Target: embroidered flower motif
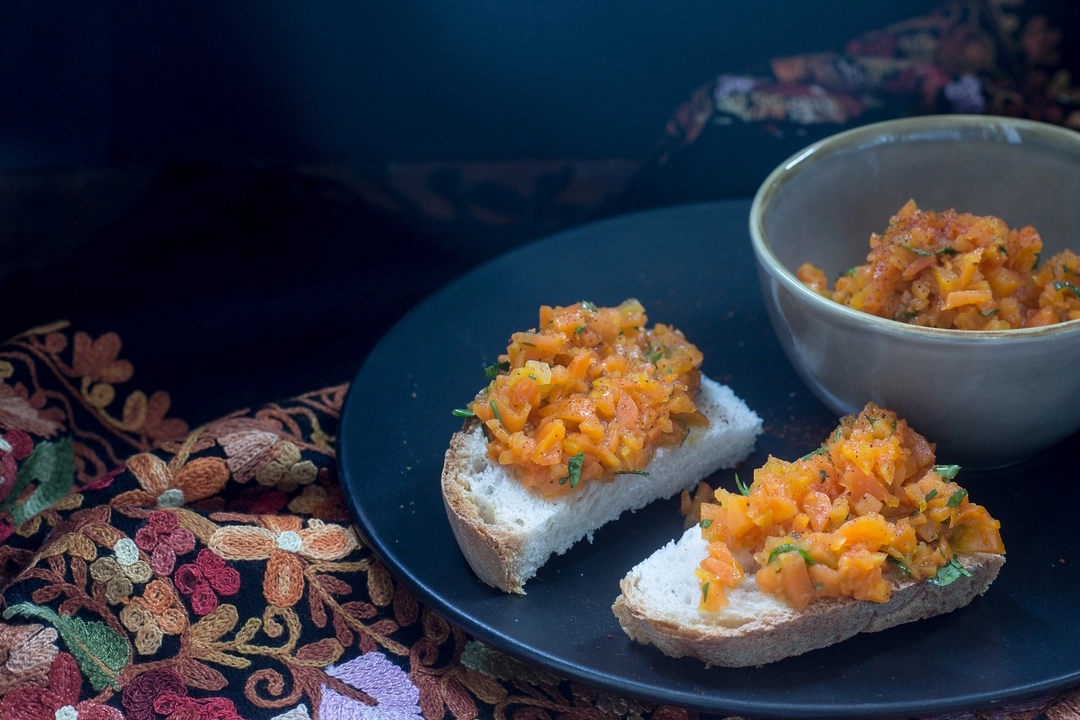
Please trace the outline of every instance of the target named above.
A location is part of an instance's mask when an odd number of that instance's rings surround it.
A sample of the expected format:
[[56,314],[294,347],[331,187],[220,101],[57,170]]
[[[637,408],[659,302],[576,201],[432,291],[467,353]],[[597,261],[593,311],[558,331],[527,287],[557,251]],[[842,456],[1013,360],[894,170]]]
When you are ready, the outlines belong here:
[[174,475],[164,461],[152,454],[145,453],[134,456],[127,461],[127,468],[138,480],[143,489],[125,492],[114,498],[111,503],[115,507],[129,505],[166,508],[177,507],[213,496],[225,485],[229,477],[229,470],[224,460],[217,457],[204,457],[193,460],[185,465]]
[[146,583],[153,577],[150,565],[140,558],[139,549],[133,541],[128,538],[122,538],[113,545],[114,557],[101,557],[90,565],[90,574],[95,581],[106,585],[106,599],[111,604],[125,603],[134,589],[133,583]]
[[366,720],[421,720],[418,689],[403,670],[379,652],[370,652],[340,665],[330,665],[325,669],[328,674],[369,695],[377,701],[376,705],[370,706],[347,697],[324,685],[318,715],[325,720],[345,720],[351,718],[362,718]]
[[128,720],[155,720],[159,715],[168,720],[241,720],[232,701],[224,698],[211,698],[198,700],[187,696],[187,688],[181,675],[172,669],[157,669],[144,673],[136,678],[124,688],[121,699]]
[[296,707],[284,713],[276,715],[269,720],[311,720],[311,717],[305,704],[301,703]]
[[99,720],[123,720],[123,716],[117,709],[88,700],[79,702],[82,684],[82,675],[74,658],[65,651],[56,655],[51,664],[47,687],[21,687],[6,694],[0,701],[0,716],[6,720]]
[[26,433],[19,430],[9,429],[0,429],[0,502],[7,498],[15,484],[18,472],[18,462],[27,459],[33,451],[34,443],[31,437]]
[[305,530],[301,518],[293,516],[259,516],[259,527],[245,526],[224,526],[214,532],[206,544],[214,553],[227,560],[268,560],[264,574],[263,591],[267,602],[279,607],[291,607],[301,599],[305,587],[303,558],[316,561],[329,561],[344,558],[357,547],[357,539],[351,530],[317,520],[310,520]]
[[134,599],[121,611],[119,617],[125,628],[135,633],[135,647],[140,654],[149,655],[156,653],[160,646],[164,635],[177,635],[187,627],[187,616],[169,584],[161,580],[155,580],[146,586],[142,596]]
[[235,569],[226,565],[225,561],[204,547],[199,553],[195,562],[183,565],[178,568],[174,577],[175,586],[182,595],[190,596],[192,610],[201,617],[214,611],[219,605],[218,595],[231,596],[236,594],[240,587],[240,575]]
[[137,530],[134,544],[146,553],[152,553],[150,564],[159,577],[166,577],[172,574],[177,556],[191,552],[195,547],[195,535],[189,530],[179,526],[176,514],[159,510],[151,512],[146,524]]
[[0,425],[10,429],[21,431],[48,438],[52,437],[62,429],[61,425],[29,401],[25,394],[12,386],[4,384],[0,378]]
[[982,83],[975,76],[967,74],[944,86],[944,94],[951,104],[955,113],[982,114],[986,109],[986,100],[983,95]]
[[57,632],[54,628],[35,623],[26,625],[14,625],[0,624],[0,697],[16,688],[34,686],[43,687],[47,685],[49,669],[58,651],[56,644]]
[[300,450],[293,442],[282,439],[270,432],[259,430],[246,430],[221,436],[218,441],[225,451],[230,471],[238,482],[245,483],[254,477],[259,484],[269,487],[275,486],[283,492],[290,492],[298,487],[309,484],[317,478],[318,470],[313,462],[302,459]]

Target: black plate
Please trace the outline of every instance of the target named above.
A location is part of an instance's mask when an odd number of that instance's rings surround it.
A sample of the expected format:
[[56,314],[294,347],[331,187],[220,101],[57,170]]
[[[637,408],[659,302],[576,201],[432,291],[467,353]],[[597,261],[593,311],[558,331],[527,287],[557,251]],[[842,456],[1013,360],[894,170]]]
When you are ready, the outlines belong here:
[[[567,232],[505,255],[442,289],[410,312],[378,345],[357,375],[345,406],[340,435],[340,463],[345,489],[365,543],[421,601],[482,641],[559,674],[620,693],[699,710],[770,716],[903,716],[979,707],[1063,688],[1080,682],[1080,554],[1073,529],[1080,495],[1072,459],[1080,445],[1078,435],[1020,466],[988,473],[962,472],[960,481],[1001,520],[1009,559],[989,593],[955,613],[869,635],[760,668],[707,669],[698,660],[666,658],[653,647],[630,642],[610,611],[621,578],[632,566],[682,531],[675,500],[659,502],[599,530],[592,545],[580,544],[544,566],[522,596],[503,595],[476,580],[454,541],[442,504],[439,481],[445,448],[460,422],[450,411],[467,403],[484,383],[482,369],[503,351],[512,332],[536,325],[539,305],[566,305],[582,299],[609,306],[637,296],[653,322],[673,323],[705,352],[704,373],[728,383],[765,421],[765,432],[747,466],[758,467],[769,454],[791,459],[814,449],[835,425],[835,418],[811,395],[786,360],[771,330],[761,298],[747,232],[748,201],[735,201],[669,209],[620,218]],[[716,474],[710,482],[735,489],[731,471]]]

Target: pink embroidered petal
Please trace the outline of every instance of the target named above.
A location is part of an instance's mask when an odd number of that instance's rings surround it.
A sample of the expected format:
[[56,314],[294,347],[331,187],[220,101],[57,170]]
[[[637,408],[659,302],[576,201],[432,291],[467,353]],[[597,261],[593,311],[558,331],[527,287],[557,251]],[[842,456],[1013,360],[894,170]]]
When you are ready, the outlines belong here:
[[226,561],[208,549],[204,548],[199,553],[196,559],[196,563],[199,567],[203,574],[208,576],[215,573],[226,566]]
[[190,564],[180,565],[172,579],[178,591],[185,595],[189,595],[193,593],[197,586],[205,582],[202,570],[195,564]]
[[139,548],[145,552],[151,552],[156,548],[159,543],[159,536],[150,525],[145,525],[136,531],[135,539],[135,543]]
[[176,558],[175,552],[170,546],[165,543],[160,543],[154,548],[150,563],[158,577],[167,577],[171,575],[175,566]]
[[140,675],[133,680],[123,689],[121,703],[125,710],[128,720],[154,720],[153,702],[157,697],[166,693],[170,693],[180,696],[186,696],[187,692],[183,678],[176,671],[169,669],[155,669]]
[[186,554],[194,550],[196,543],[196,539],[193,533],[189,530],[185,528],[179,528],[168,534],[163,541],[170,546],[178,555]]
[[78,702],[82,683],[82,674],[74,657],[66,652],[61,652],[54,658],[49,675],[49,688],[55,695],[60,705],[73,705]]
[[147,523],[154,531],[157,535],[164,535],[172,532],[178,528],[178,520],[176,516],[173,512],[162,510],[157,510],[152,512],[148,518]]
[[215,610],[218,606],[218,598],[210,584],[204,581],[196,586],[190,600],[192,609],[197,615],[204,616],[209,614]]
[[82,702],[75,706],[78,716],[78,720],[124,720],[122,713],[118,709],[105,705],[101,705],[89,700]]
[[207,578],[212,587],[220,594],[224,596],[231,596],[236,594],[240,588],[241,579],[238,571],[231,567],[224,567],[216,571]]

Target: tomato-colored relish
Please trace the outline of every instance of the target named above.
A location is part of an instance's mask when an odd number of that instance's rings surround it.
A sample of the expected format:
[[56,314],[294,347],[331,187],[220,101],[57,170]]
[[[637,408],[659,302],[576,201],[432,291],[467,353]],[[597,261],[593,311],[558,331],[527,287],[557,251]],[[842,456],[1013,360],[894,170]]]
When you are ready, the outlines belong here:
[[945,584],[966,572],[953,558],[955,553],[1005,553],[997,522],[983,507],[969,501],[967,491],[953,481],[959,467],[935,465],[934,447],[893,413],[869,403],[859,415],[845,417],[821,448],[792,463],[770,457],[743,494],[716,489],[716,503],[703,503],[700,508],[702,536],[709,541],[708,554],[696,571],[702,591],[701,609],[714,612],[728,603],[723,589],[736,586],[743,576],[743,568],[735,557],[752,555],[757,585],[763,592],[781,595],[801,611],[814,598],[847,596],[881,603],[889,599],[894,579],[905,577]]
[[631,299],[614,308],[598,308],[584,301],[567,307],[540,307],[538,329],[514,333],[506,353],[490,371],[494,377],[469,408],[484,425],[489,437],[488,456],[512,470],[525,487],[534,487],[545,496],[565,495],[586,481],[609,480],[622,473],[642,473],[659,446],[681,444],[692,426],[709,424],[693,402],[700,383],[701,352],[677,330],[662,324],[646,330],[647,317],[641,303]]
[[868,263],[847,270],[830,290],[824,272],[809,263],[802,264],[796,276],[813,290],[842,304],[878,316],[922,326],[974,330],[997,330],[1048,325],[1080,318],[1080,258],[1067,249],[1040,265],[1041,238],[1034,228],[1010,229],[1000,218],[963,213],[922,211],[912,199],[892,218],[884,235],[871,234]]

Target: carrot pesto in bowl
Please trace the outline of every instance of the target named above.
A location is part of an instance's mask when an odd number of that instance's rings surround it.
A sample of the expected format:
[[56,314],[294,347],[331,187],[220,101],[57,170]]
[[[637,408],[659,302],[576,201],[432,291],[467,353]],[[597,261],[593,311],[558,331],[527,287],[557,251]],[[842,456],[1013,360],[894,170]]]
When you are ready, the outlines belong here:
[[727,604],[724,588],[736,587],[745,575],[737,556],[758,567],[754,578],[761,592],[781,595],[800,611],[814,598],[843,597],[887,603],[897,582],[907,579],[946,585],[968,572],[955,556],[970,553],[1005,554],[998,523],[982,506],[970,502],[967,491],[953,481],[960,467],[935,465],[934,447],[893,413],[870,403],[857,415],[847,416],[819,449],[792,463],[772,457],[755,473],[753,483],[736,494],[718,488],[715,502],[700,505],[702,537],[709,542],[707,556],[696,571],[701,589],[700,610],[715,612]]
[[798,278],[817,293],[860,311],[916,325],[967,330],[1000,330],[1046,326],[1080,318],[1080,257],[1066,249],[1040,265],[1041,238],[1032,226],[1011,230],[1003,220],[992,216],[981,217],[949,209],[940,213],[918,209],[911,199],[891,219],[884,235],[872,234],[867,264],[855,266],[842,274],[831,291],[824,271],[806,262],[797,271]]
[[699,385],[702,353],[677,330],[661,323],[647,330],[645,309],[633,298],[614,308],[599,308],[585,301],[566,307],[541,306],[538,329],[513,334],[506,354],[487,370],[490,382],[461,414],[474,415],[483,423],[489,438],[488,456],[514,472],[526,488],[534,487],[546,497],[565,495],[585,481],[610,480],[620,473],[641,473],[659,446],[680,444],[694,425],[708,425],[708,420],[698,411],[693,399]]

